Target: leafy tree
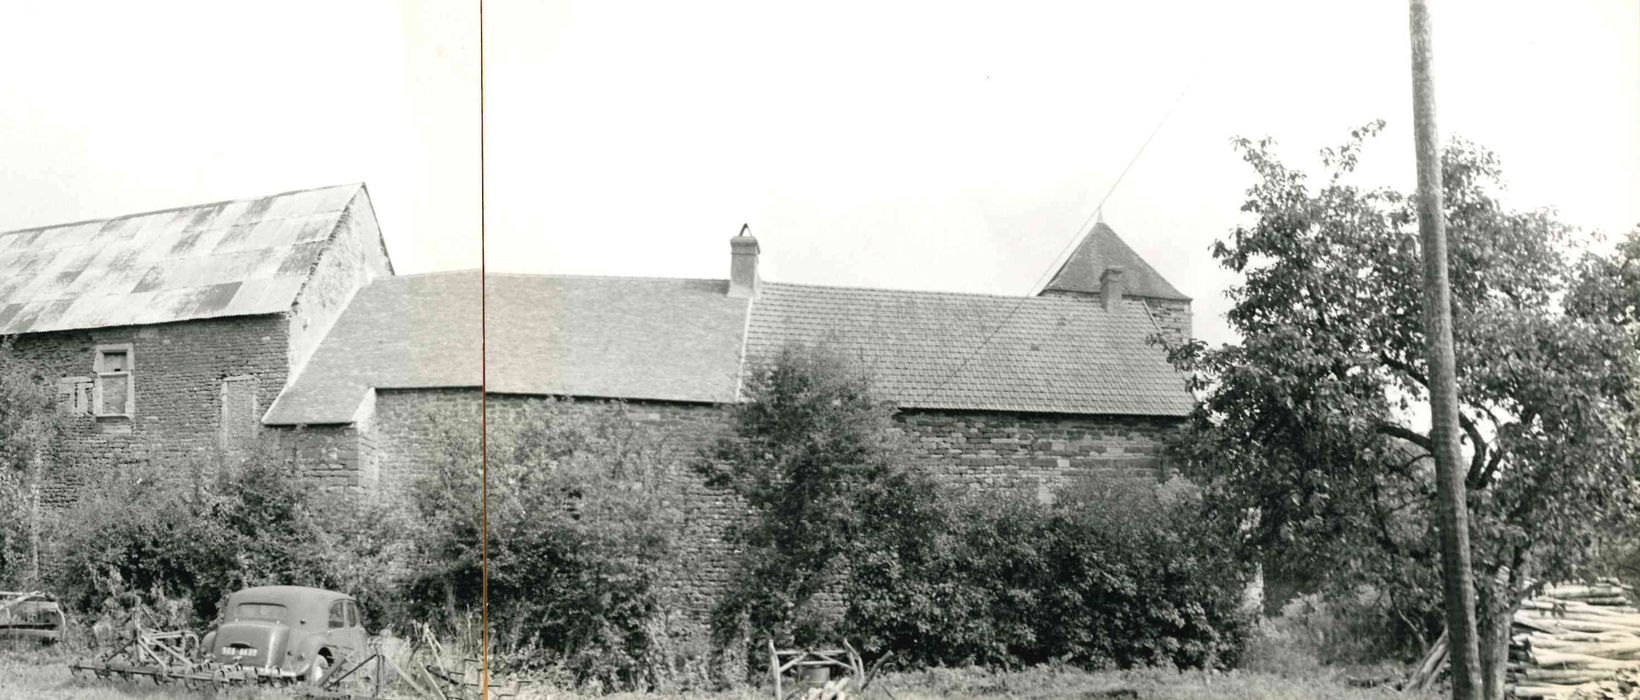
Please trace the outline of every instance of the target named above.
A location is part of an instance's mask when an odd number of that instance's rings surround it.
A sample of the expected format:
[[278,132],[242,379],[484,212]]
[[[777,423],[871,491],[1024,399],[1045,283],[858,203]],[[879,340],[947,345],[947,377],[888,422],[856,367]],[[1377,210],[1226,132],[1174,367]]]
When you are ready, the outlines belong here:
[[838,602],[820,595],[843,574],[839,566],[855,541],[880,522],[871,511],[904,475],[894,464],[897,447],[892,406],[874,396],[868,375],[828,348],[788,346],[769,362],[753,372],[746,383],[746,400],[727,409],[731,414],[732,434],[717,443],[697,466],[710,487],[725,488],[742,498],[752,514],[733,529],[730,538],[741,547],[740,584],[724,598],[714,613],[714,626],[721,642],[736,633],[744,617],[757,639],[771,637],[779,644],[820,642],[837,623]]
[[[1434,485],[1428,433],[1412,417],[1427,398],[1418,247],[1411,197],[1391,189],[1362,187],[1349,182],[1365,140],[1379,131],[1381,122],[1356,130],[1344,146],[1321,152],[1328,177],[1318,184],[1276,158],[1271,140],[1234,142],[1259,177],[1242,208],[1254,219],[1214,245],[1213,256],[1244,279],[1227,293],[1234,304],[1227,318],[1243,340],[1214,349],[1198,342],[1171,349],[1174,364],[1193,373],[1193,387],[1206,397],[1171,450],[1188,472],[1207,487],[1225,522],[1246,528],[1248,551],[1310,573],[1323,588],[1355,596],[1364,586],[1380,594],[1385,616],[1411,640],[1438,624],[1437,554],[1432,515]],[[1591,563],[1596,536],[1635,514],[1636,332],[1633,243],[1613,258],[1573,255],[1568,228],[1546,211],[1511,211],[1498,201],[1503,174],[1493,154],[1458,140],[1443,152],[1458,382],[1478,598],[1484,684],[1490,698],[1501,692],[1510,613],[1531,583],[1580,574]]]

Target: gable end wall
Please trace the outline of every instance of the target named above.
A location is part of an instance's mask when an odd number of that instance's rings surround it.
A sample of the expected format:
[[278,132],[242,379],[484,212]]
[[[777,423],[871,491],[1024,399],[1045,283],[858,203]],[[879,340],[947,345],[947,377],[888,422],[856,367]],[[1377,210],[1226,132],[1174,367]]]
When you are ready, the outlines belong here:
[[375,279],[391,275],[391,266],[382,247],[381,237],[367,198],[361,191],[341,215],[329,243],[322,252],[294,304],[291,313],[289,360],[292,376],[299,374],[358,290]]
[[129,422],[74,415],[69,420],[68,434],[53,466],[59,477],[46,491],[46,500],[59,505],[69,502],[85,479],[102,471],[127,467],[149,459],[183,465],[190,458],[210,453],[218,448],[221,422],[222,379],[232,377],[255,376],[259,411],[270,405],[287,380],[288,320],[279,314],[189,321],[152,325],[49,332],[16,336],[14,348],[22,358],[37,363],[49,379],[92,376],[96,346],[130,343],[133,357],[134,416]]

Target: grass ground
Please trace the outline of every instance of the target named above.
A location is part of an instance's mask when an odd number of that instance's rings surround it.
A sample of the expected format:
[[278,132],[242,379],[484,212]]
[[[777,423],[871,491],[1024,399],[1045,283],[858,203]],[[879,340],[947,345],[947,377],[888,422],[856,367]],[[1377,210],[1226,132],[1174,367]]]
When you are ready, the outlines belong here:
[[[888,675],[873,684],[865,697],[894,700],[968,699],[1125,698],[1140,700],[1366,700],[1378,699],[1432,700],[1438,696],[1402,695],[1389,688],[1351,688],[1339,674],[1325,672],[1294,675],[1266,672],[1235,672],[1215,674],[1153,670],[1087,672],[1071,669],[1043,669],[997,673],[968,669],[947,669]],[[238,700],[263,700],[290,697],[273,690],[240,690],[217,697],[209,691],[192,691],[178,687],[71,677],[67,667],[72,655],[61,652],[25,651],[0,651],[0,698],[40,698],[44,700],[111,700],[227,697]],[[768,689],[750,688],[682,696],[695,700],[758,700],[769,697]],[[590,696],[533,688],[526,693],[525,700],[590,700]],[[602,697],[606,700],[659,700],[656,694],[620,694]]]
[[127,700],[139,698],[148,700],[225,697],[254,700],[288,697],[265,691],[245,691],[219,696],[208,691],[192,692],[176,687],[162,687],[149,683],[131,683],[72,677],[67,666],[71,659],[69,655],[53,652],[0,651],[0,698],[38,698],[44,700]]

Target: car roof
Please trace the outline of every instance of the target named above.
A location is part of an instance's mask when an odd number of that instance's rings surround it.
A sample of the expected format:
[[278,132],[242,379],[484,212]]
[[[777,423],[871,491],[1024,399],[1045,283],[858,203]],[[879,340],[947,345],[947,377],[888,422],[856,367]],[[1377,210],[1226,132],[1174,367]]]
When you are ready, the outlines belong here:
[[285,603],[294,601],[311,602],[317,600],[332,600],[343,599],[352,600],[352,596],[329,590],[298,586],[261,586],[243,589],[232,594],[231,599],[238,600],[253,598],[261,602],[276,603]]

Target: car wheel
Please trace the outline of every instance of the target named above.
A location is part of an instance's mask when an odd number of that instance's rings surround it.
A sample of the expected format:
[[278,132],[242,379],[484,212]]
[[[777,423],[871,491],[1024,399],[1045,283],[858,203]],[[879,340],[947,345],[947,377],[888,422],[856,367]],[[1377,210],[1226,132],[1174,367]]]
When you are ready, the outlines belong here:
[[329,674],[331,669],[331,659],[323,653],[318,653],[310,663],[305,675],[307,683],[311,686],[319,686]]

